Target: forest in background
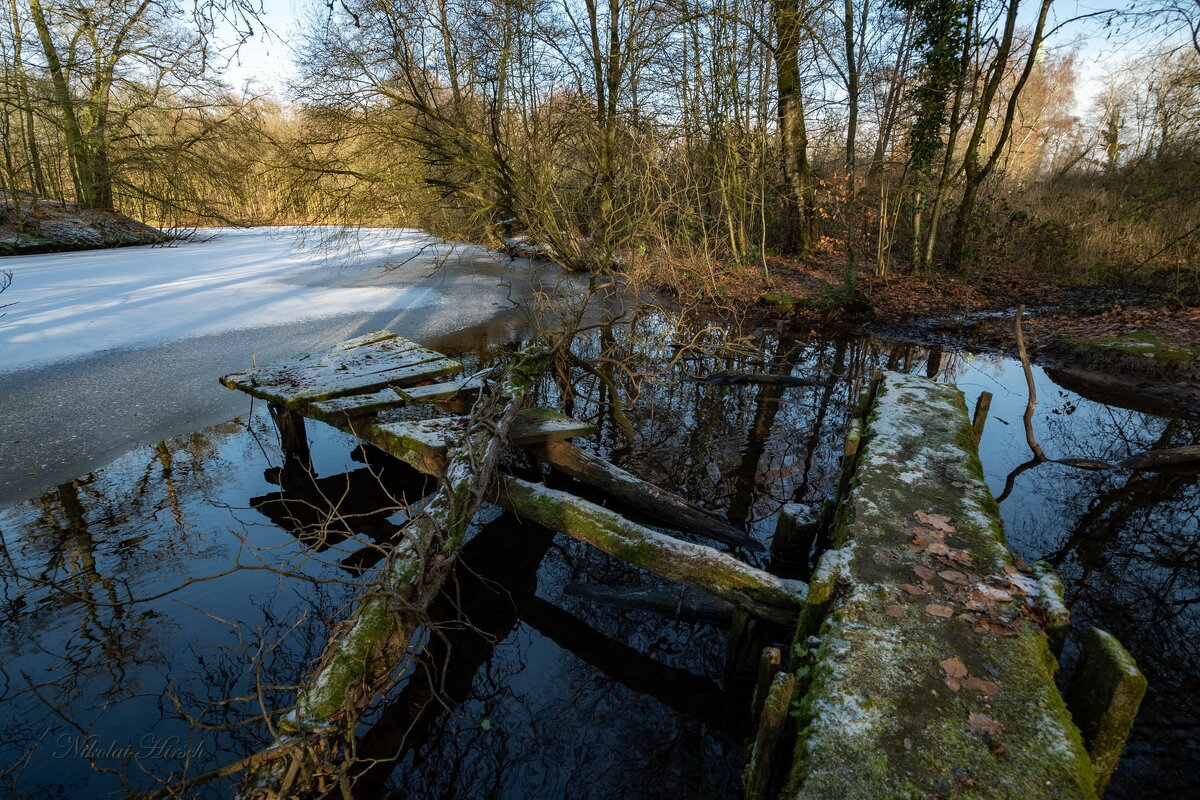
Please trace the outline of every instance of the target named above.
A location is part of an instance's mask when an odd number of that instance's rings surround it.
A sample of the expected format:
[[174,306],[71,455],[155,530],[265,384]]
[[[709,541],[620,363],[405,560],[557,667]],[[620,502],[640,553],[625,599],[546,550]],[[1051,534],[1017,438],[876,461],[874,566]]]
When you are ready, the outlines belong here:
[[[260,29],[253,0],[10,0],[1,28],[0,133],[4,145],[0,179],[12,215],[42,198],[120,212],[160,227],[284,224],[419,226],[447,239],[498,244],[523,235],[569,268],[618,269],[689,293],[720,298],[733,280],[769,283],[775,258],[837,258],[848,298],[860,276],[951,274],[985,279],[996,268],[1073,284],[1152,289],[1187,303],[1200,295],[1200,0],[1166,0],[1088,11],[1067,25],[1069,3],[965,0],[350,0],[310,7],[296,51],[297,76],[283,99],[235,90],[220,79],[231,30],[245,37]],[[1123,45],[1129,54],[1103,81],[1092,106],[1076,111],[1082,28]]]

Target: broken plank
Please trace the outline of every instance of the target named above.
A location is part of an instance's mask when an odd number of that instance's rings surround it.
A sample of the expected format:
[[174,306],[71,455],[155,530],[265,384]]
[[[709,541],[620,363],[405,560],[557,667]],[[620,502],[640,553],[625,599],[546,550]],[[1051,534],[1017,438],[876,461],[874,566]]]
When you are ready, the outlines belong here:
[[753,614],[784,623],[794,623],[806,600],[807,585],[799,581],[783,579],[753,567],[727,554],[710,547],[680,540],[633,522],[609,510],[564,492],[500,474],[497,478],[493,501],[526,519],[590,544],[602,551],[662,576],[720,597]]
[[439,383],[405,389],[401,392],[411,403],[424,402],[437,402],[451,399],[458,395],[478,392],[483,386],[482,380],[477,376],[472,376],[465,379]]
[[637,510],[682,530],[757,552],[766,551],[764,546],[724,520],[676,495],[639,478],[624,470],[565,441],[555,441],[529,447],[530,452],[553,467],[575,479],[606,492]]

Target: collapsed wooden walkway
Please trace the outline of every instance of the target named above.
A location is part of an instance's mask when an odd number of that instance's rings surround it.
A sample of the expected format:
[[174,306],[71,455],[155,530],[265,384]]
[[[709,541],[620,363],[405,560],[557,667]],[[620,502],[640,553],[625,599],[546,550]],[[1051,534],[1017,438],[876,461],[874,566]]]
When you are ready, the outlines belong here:
[[[502,472],[498,452],[509,445],[683,533],[755,550],[762,547],[725,521],[578,448],[569,440],[589,434],[593,427],[550,410],[524,407],[528,374],[461,377],[462,364],[383,330],[279,365],[226,376],[221,383],[267,401],[285,444],[281,486],[311,472],[303,419],[315,419],[350,433],[442,482],[422,514],[397,532],[388,563],[285,717],[281,744],[260,761],[246,787],[251,795],[283,797],[312,777],[300,764],[312,741],[351,737],[357,714],[384,690],[438,591],[479,503],[486,500],[714,598],[696,616],[731,621],[730,651],[737,659],[756,654],[755,621],[793,631],[790,648],[765,650],[754,710],[760,721],[746,774],[746,794],[753,797],[903,797],[1092,798],[1102,793],[1145,686],[1126,652],[1102,631],[1089,634],[1069,711],[1052,679],[1068,620],[1051,570],[1016,570],[975,453],[975,434],[956,389],[909,376],[885,373],[862,400],[847,443],[842,490],[823,520],[795,520],[785,513],[777,539],[830,540],[809,585],[767,573],[726,552],[642,525],[593,502]],[[391,421],[384,412],[417,406],[435,410]],[[492,404],[481,426],[479,408],[491,392]],[[593,588],[578,593],[603,601],[604,590]],[[656,606],[652,591],[632,602]]]

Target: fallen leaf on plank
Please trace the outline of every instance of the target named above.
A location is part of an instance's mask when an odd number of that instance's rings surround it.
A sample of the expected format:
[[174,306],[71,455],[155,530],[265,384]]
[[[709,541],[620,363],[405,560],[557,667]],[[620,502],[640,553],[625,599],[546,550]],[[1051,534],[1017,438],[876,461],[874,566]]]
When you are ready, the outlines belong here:
[[948,676],[955,678],[964,678],[968,676],[968,669],[958,656],[942,660],[941,666]]
[[1003,725],[996,720],[986,715],[975,712],[970,712],[968,717],[967,726],[968,730],[975,734],[994,736],[1003,733],[1004,729]]
[[990,681],[974,676],[967,676],[962,682],[963,687],[969,689],[977,690],[988,696],[996,696],[999,692],[999,686],[994,682]]

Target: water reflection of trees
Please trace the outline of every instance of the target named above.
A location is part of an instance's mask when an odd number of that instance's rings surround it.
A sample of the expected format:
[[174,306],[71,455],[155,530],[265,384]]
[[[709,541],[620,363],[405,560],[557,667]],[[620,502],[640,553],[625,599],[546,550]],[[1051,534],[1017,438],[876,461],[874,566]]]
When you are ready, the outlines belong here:
[[[7,711],[0,723],[0,779],[17,787],[24,779],[72,793],[97,783],[92,770],[114,770],[113,791],[141,769],[178,771],[180,764],[122,764],[90,760],[72,749],[90,735],[102,746],[135,743],[147,733],[205,739],[209,756],[217,752],[214,733],[176,721],[199,707],[179,708],[176,685],[219,678],[220,667],[202,651],[230,646],[209,627],[199,623],[219,596],[200,584],[155,601],[137,602],[228,569],[242,543],[234,534],[246,531],[230,501],[245,504],[243,485],[257,480],[246,468],[268,456],[240,422],[232,422],[135,450],[98,472],[54,488],[0,513],[0,580],[6,612],[0,638],[4,654],[0,695]],[[246,651],[240,652],[239,685],[228,697],[246,693]],[[295,679],[297,663],[286,664],[289,680]],[[331,611],[326,608],[315,620],[323,623]],[[280,622],[280,630],[295,625],[290,619]],[[270,622],[266,606],[258,620]],[[236,712],[245,720],[245,703]],[[191,645],[203,641],[198,653]]]
[[[1066,579],[1075,628],[1096,624],[1114,633],[1132,652],[1149,680],[1149,690],[1109,797],[1180,796],[1188,792],[1200,753],[1200,683],[1194,669],[1200,661],[1200,477],[1195,473],[1110,471],[1089,472],[1048,464],[1021,477],[1014,500],[1005,505],[1006,521],[1018,550],[1028,558],[1045,558],[1056,565]],[[1058,400],[1070,413],[1051,407],[1043,415],[1046,448],[1052,452],[1116,461],[1146,450],[1200,444],[1200,422],[1162,418],[1119,408],[1098,406],[1063,393]]]

